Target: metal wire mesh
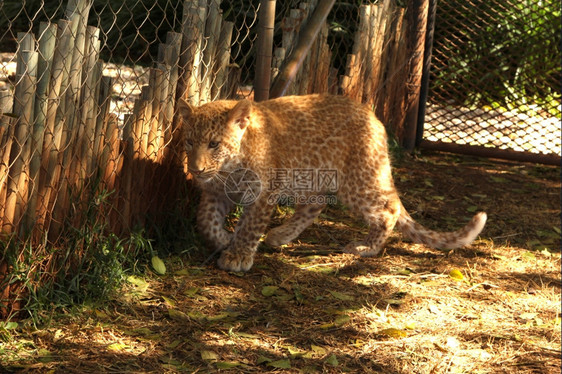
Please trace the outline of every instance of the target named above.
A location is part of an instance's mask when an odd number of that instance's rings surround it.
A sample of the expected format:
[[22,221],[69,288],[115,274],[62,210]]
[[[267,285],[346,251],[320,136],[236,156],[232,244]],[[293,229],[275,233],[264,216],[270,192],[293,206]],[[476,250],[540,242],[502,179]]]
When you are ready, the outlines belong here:
[[485,1],[444,0],[438,2],[432,60],[430,90],[426,111],[424,136],[427,140],[543,154],[561,155],[560,72],[560,13],[559,2],[530,0],[522,1],[501,0]]

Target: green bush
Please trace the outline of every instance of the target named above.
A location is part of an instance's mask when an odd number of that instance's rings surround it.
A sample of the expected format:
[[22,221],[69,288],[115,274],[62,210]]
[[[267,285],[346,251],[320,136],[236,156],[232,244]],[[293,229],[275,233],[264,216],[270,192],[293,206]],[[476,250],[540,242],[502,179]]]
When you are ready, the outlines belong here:
[[432,80],[431,87],[434,97],[464,105],[477,103],[484,104],[498,104],[516,103],[521,106],[531,101],[548,106],[555,106],[560,84],[560,4],[551,0],[544,1],[530,0],[517,1],[505,0],[488,1],[484,0],[468,3],[462,0],[444,0],[438,2],[438,6],[434,40]]

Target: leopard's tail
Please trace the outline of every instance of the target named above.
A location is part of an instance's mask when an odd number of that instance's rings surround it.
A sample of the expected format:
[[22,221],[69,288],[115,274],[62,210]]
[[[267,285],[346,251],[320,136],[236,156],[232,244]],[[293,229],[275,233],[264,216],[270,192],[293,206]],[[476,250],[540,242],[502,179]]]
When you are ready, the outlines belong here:
[[452,249],[461,247],[469,244],[477,237],[484,227],[487,217],[486,212],[480,212],[475,215],[467,225],[457,231],[449,232],[438,232],[430,230],[415,222],[403,206],[401,206],[400,215],[398,220],[396,226],[404,235],[415,243],[424,244],[437,249]]

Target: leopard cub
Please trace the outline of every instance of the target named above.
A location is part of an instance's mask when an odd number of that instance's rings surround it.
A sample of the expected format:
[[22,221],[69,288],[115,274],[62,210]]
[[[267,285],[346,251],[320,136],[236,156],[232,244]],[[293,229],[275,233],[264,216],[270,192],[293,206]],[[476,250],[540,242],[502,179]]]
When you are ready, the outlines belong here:
[[[341,96],[319,95],[285,97],[261,102],[243,101],[216,101],[195,108],[184,102],[179,104],[188,156],[188,168],[202,192],[197,218],[198,230],[211,246],[222,251],[218,263],[220,268],[231,271],[247,271],[252,267],[259,241],[266,229],[273,211],[279,199],[291,199],[295,204],[295,213],[283,224],[270,230],[264,241],[270,245],[277,246],[293,241],[320,213],[330,198],[335,197],[369,224],[370,230],[364,240],[348,244],[343,251],[363,256],[378,255],[395,225],[410,240],[436,248],[450,249],[464,246],[472,242],[483,229],[487,217],[484,212],[477,213],[466,226],[454,232],[436,232],[425,228],[413,220],[401,203],[392,178],[385,128],[368,107]],[[237,203],[245,206],[234,233],[227,232],[223,227],[226,216]]]

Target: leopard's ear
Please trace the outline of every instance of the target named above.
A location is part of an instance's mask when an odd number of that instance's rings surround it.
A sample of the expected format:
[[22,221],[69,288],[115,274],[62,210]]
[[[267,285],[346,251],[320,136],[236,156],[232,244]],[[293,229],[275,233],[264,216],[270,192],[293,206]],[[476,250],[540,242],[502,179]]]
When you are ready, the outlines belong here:
[[244,130],[250,123],[250,117],[253,105],[251,100],[240,100],[228,114],[227,123],[229,124],[233,124],[239,127],[239,129]]
[[178,113],[184,122],[189,120],[192,116],[194,112],[195,108],[191,105],[185,100],[185,99],[181,98],[178,100],[177,107]]

